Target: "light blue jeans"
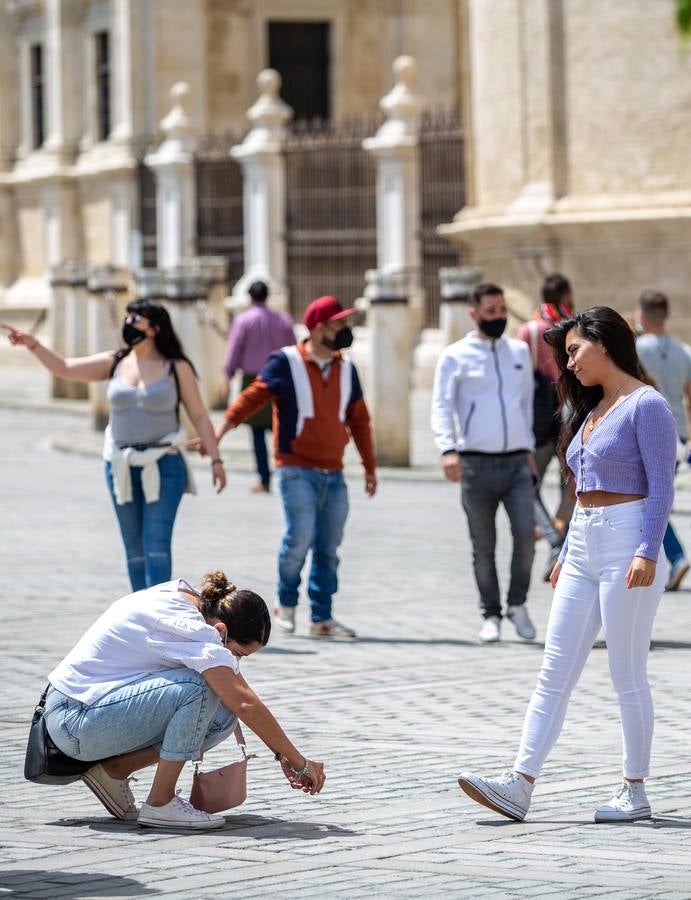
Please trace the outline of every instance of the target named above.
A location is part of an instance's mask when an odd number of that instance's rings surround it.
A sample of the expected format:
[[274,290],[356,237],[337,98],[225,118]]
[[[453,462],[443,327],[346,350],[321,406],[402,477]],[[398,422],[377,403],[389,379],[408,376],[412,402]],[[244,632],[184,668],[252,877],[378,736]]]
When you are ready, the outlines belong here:
[[332,598],[338,587],[337,573],[339,562],[337,551],[340,545],[349,508],[347,488],[342,471],[325,471],[295,466],[283,466],[276,471],[283,504],[286,528],[279,551],[278,566],[278,602],[284,606],[293,607],[297,605],[301,574],[308,550],[313,551],[308,587],[312,622],[328,621],[332,616]]
[[179,761],[197,758],[200,748],[207,750],[217,745],[233,733],[237,724],[237,717],[228,711],[200,674],[190,668],[178,668],[149,675],[129,684],[111,691],[95,703],[88,705],[65,695],[52,686],[48,692],[44,716],[48,731],[55,744],[63,753],[80,760],[99,760],[154,746],[161,759]]
[[645,499],[616,505],[586,509],[576,506],[568,532],[568,550],[555,590],[548,623],[543,664],[525,719],[520,747],[514,768],[520,772],[537,777],[562,728],[570,695],[580,676],[600,628],[604,629],[611,679],[619,701],[623,741],[623,774],[625,778],[638,779],[648,777],[653,728],[653,706],[646,668],[653,623],[665,584],[665,569],[661,552],[658,559],[655,577],[652,586],[627,589],[625,577],[641,538]]
[[160,476],[160,489],[159,500],[153,503],[145,502],[141,481],[141,467],[131,466],[132,490],[133,500],[121,505],[116,502],[110,461],[106,463],[106,479],[119,525],[126,554],[128,572],[133,592],[171,580],[172,562],[171,547],[174,522],[186,485],[187,476],[185,463],[180,453],[164,455],[157,463]]

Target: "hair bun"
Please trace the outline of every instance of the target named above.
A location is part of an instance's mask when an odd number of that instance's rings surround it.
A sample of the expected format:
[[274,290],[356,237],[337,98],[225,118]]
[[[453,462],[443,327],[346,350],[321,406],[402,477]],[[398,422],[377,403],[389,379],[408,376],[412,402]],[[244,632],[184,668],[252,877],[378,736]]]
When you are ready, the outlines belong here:
[[236,590],[236,586],[230,581],[222,570],[215,570],[204,575],[201,582],[201,595],[203,599],[216,601],[222,599]]

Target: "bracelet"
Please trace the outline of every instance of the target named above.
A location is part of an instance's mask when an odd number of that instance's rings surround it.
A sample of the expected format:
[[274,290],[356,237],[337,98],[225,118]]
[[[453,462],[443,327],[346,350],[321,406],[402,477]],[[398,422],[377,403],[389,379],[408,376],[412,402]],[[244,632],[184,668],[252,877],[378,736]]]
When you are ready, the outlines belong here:
[[212,466],[218,464],[222,465],[223,467],[224,463],[221,458],[217,458],[210,461]]
[[301,770],[294,770],[298,777],[303,777],[308,775],[309,773],[308,761],[307,757],[304,757],[304,764]]
[[37,346],[39,342],[38,340],[35,340],[33,344],[31,346],[27,345],[27,349],[29,349],[32,353]]

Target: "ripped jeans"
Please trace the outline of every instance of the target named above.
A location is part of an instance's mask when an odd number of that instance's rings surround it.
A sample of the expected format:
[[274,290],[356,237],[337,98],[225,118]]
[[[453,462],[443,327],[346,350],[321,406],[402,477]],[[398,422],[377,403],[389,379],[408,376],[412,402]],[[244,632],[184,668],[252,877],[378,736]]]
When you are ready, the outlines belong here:
[[570,697],[601,627],[604,631],[611,679],[619,702],[623,741],[623,774],[625,778],[638,779],[648,777],[653,728],[653,704],[647,676],[647,661],[654,618],[664,589],[666,574],[663,553],[659,556],[652,586],[626,589],[625,577],[641,539],[645,499],[609,506],[584,509],[576,505],[568,533],[568,549],[554,594],[547,630],[543,663],[525,719],[520,747],[514,769],[537,778],[547,756],[560,734]]
[[113,488],[113,481],[110,462],[106,462],[106,479],[119,525],[126,554],[128,572],[133,592],[171,580],[172,566],[171,542],[176,513],[185,490],[187,477],[185,463],[181,455],[177,453],[165,455],[158,460],[160,479],[160,493],[158,502],[150,503],[145,502],[141,481],[141,467],[132,466],[131,471],[133,500],[123,505],[117,504]]
[[205,751],[215,746],[232,734],[237,724],[237,717],[226,709],[200,673],[188,668],[183,667],[152,674],[113,690],[92,704],[86,704],[65,695],[52,686],[49,690],[44,714],[46,726],[53,741],[63,753],[81,760],[99,760],[154,746],[161,759],[177,761],[196,759],[202,743]]

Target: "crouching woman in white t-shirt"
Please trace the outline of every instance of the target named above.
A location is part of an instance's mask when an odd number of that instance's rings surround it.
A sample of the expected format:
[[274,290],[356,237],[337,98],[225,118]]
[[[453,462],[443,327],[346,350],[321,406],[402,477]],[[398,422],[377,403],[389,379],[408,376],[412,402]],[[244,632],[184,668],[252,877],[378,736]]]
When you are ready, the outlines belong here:
[[[272,624],[264,599],[251,591],[234,587],[221,571],[206,574],[199,593],[181,579],[130,594],[114,602],[88,630],[64,660],[51,672],[44,719],[50,736],[61,751],[77,759],[99,761],[81,777],[113,816],[151,827],[208,829],[224,826],[225,818],[197,810],[175,793],[177,782],[186,761],[196,758],[202,745],[206,751],[232,734],[239,718],[275,753],[291,786],[311,794],[320,793],[325,781],[324,764],[307,759],[294,746],[276,720],[239,673],[239,661],[267,644]],[[138,810],[127,779],[136,771],[156,763],[157,770],[146,802]]]

